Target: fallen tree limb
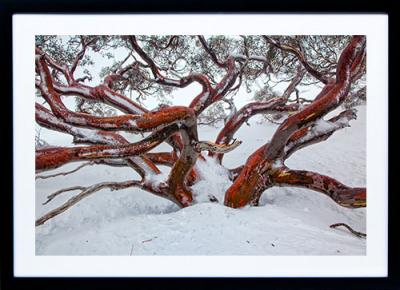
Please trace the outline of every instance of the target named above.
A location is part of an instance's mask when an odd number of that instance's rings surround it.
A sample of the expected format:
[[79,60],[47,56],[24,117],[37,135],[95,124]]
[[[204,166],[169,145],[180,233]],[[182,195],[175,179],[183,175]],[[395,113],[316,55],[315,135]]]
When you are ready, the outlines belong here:
[[330,228],[335,228],[341,226],[342,226],[348,229],[351,233],[360,238],[366,238],[366,234],[361,232],[356,231],[348,225],[344,223],[338,223],[330,225]]
[[100,190],[105,188],[109,188],[112,190],[119,190],[124,189],[130,187],[137,186],[144,187],[143,183],[139,181],[126,181],[124,182],[105,182],[97,184],[87,187],[75,186],[77,187],[72,187],[58,191],[50,195],[46,203],[52,200],[54,197],[63,192],[75,190],[81,190],[81,192],[68,200],[60,206],[52,210],[40,218],[35,221],[35,227],[41,225],[50,219],[60,214],[68,209],[83,199],[96,192]]

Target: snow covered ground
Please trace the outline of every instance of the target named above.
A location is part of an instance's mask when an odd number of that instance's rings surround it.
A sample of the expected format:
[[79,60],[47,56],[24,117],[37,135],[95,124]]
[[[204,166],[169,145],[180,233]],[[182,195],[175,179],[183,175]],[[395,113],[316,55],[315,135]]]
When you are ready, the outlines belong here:
[[[60,215],[36,228],[36,255],[43,255],[366,255],[366,240],[358,238],[341,228],[331,229],[328,225],[343,222],[362,232],[366,232],[366,209],[344,209],[322,194],[310,190],[295,188],[271,188],[264,193],[259,207],[247,207],[240,209],[232,209],[219,204],[206,202],[208,194],[213,194],[222,202],[224,193],[231,183],[224,168],[210,160],[206,163],[199,161],[197,165],[201,172],[202,180],[193,186],[198,204],[181,210],[171,202],[135,188],[118,191],[103,190],[95,193]],[[325,142],[300,150],[287,160],[286,165],[291,168],[316,171],[333,177],[350,186],[366,186],[366,106],[360,106],[357,120],[351,121],[351,127],[340,130]],[[47,195],[64,187],[79,185],[89,185],[103,181],[121,181],[137,178],[130,168],[121,169],[102,166],[90,166],[70,175],[36,180],[36,214],[37,218],[71,197],[77,191],[62,194],[47,205],[42,205]],[[244,125],[236,135],[243,144],[225,156],[223,164],[229,169],[242,164],[253,151],[269,139],[277,126],[272,124],[258,124],[255,118],[250,121],[251,126]],[[199,127],[200,140],[215,140],[219,130],[211,127]],[[66,171],[77,167],[79,163],[72,163],[51,172]],[[169,148],[163,145],[156,149],[162,151]]]

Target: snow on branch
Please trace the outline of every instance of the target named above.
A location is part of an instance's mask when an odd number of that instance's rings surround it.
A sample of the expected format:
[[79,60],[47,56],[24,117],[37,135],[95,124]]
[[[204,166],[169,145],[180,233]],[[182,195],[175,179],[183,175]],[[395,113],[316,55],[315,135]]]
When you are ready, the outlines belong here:
[[324,116],[339,106],[345,99],[350,89],[351,81],[351,74],[353,69],[357,69],[352,64],[359,63],[365,48],[365,37],[361,36],[354,36],[349,45],[345,48],[340,57],[337,70],[337,76],[334,84],[330,83],[325,86],[329,89],[323,89],[324,94],[302,110],[286,119],[277,130],[271,140],[265,155],[267,159],[274,159],[282,155],[286,144],[291,135],[297,130],[311,124],[316,120]]
[[350,109],[340,113],[340,114],[326,121],[322,119],[320,119],[310,126],[300,129],[293,134],[290,138],[284,150],[285,152],[285,159],[289,158],[293,153],[300,149],[310,145],[318,143],[324,141],[330,137],[336,131],[350,126],[349,122],[357,117],[355,109]]
[[[341,205],[352,207],[366,206],[366,188],[350,188],[328,177],[323,177],[317,174],[286,170],[282,167],[281,171],[273,165],[279,160],[283,160],[285,153],[285,148],[292,135],[300,130],[299,136],[306,135],[308,131],[307,127],[314,125],[314,134],[310,137],[309,142],[318,134],[326,136],[336,129],[338,124],[328,123],[329,126],[315,125],[315,121],[319,120],[336,108],[344,101],[348,94],[351,86],[353,73],[362,62],[364,55],[366,40],[364,36],[353,36],[350,42],[342,52],[340,56],[336,72],[336,80],[328,82],[319,95],[312,103],[296,113],[290,116],[278,127],[269,143],[264,144],[250,156],[231,186],[226,192],[224,204],[234,208],[252,204],[257,204],[262,192],[269,187],[280,184],[292,184],[308,188],[326,193]],[[347,122],[352,116],[352,112],[347,112]],[[336,122],[340,122],[341,118],[337,118]],[[346,126],[346,122],[342,122],[342,126]],[[304,139],[303,145],[308,142]],[[267,40],[272,41],[268,36]]]
[[[75,127],[57,118],[48,110],[40,104],[36,103],[36,122],[40,125],[44,127],[62,132],[67,133],[73,136],[75,144],[82,143],[99,145],[97,144],[110,145],[122,145],[130,143],[123,137],[115,132],[110,132],[85,128],[81,128]],[[125,164],[131,167],[135,170],[143,177],[149,173],[160,173],[159,169],[150,161],[143,157],[134,156],[129,158]],[[99,161],[96,162],[98,165]]]
[[[49,147],[36,149],[36,168],[38,172],[55,168],[73,161],[89,161],[70,171],[49,175],[38,175],[37,178],[47,178],[71,174],[90,164],[105,164],[113,166],[130,166],[141,175],[142,181],[107,182],[85,187],[78,186],[62,189],[48,196],[47,203],[64,192],[77,190],[81,192],[35,222],[40,225],[69,208],[87,196],[103,188],[120,189],[135,186],[171,200],[181,207],[189,206],[194,202],[192,186],[198,177],[195,166],[197,159],[204,159],[200,152],[206,150],[222,159],[223,154],[235,149],[241,142],[232,138],[238,129],[252,116],[259,113],[280,112],[293,112],[278,128],[271,140],[251,154],[244,165],[231,171],[233,183],[225,193],[225,205],[236,208],[250,204],[256,205],[262,193],[271,186],[299,186],[322,192],[343,206],[354,207],[366,206],[366,188],[351,188],[329,177],[317,173],[287,169],[283,161],[300,148],[325,140],[336,131],[347,126],[350,120],[355,119],[355,111],[349,109],[326,121],[323,117],[343,103],[354,83],[365,71],[365,36],[354,36],[341,53],[338,63],[322,55],[329,64],[326,70],[318,71],[307,58],[316,59],[306,54],[301,45],[292,46],[282,43],[275,38],[264,36],[254,41],[244,37],[244,55],[230,51],[221,52],[225,45],[211,48],[203,36],[196,37],[212,62],[206,57],[205,68],[193,57],[173,50],[182,42],[182,36],[172,36],[163,40],[161,44],[151,39],[138,42],[137,36],[125,36],[112,43],[129,49],[129,55],[110,69],[105,69],[103,84],[92,87],[83,84],[72,75],[79,65],[84,65],[86,50],[90,47],[100,48],[103,38],[81,36],[78,48],[79,52],[72,55],[68,66],[55,61],[40,48],[36,47],[36,70],[35,85],[51,110],[36,103],[36,121],[40,126],[72,135],[75,143],[85,145],[73,147]],[[270,77],[277,62],[279,67],[286,66],[291,67],[284,73],[297,69],[283,95],[266,101],[249,103],[237,112],[232,100],[228,100],[232,113],[214,143],[209,141],[199,141],[197,129],[200,114],[210,106],[234,94],[242,86],[242,81],[247,85],[263,74]],[[150,111],[124,95],[128,75],[144,74],[137,79],[170,91],[174,88],[184,88],[195,82],[201,86],[201,92],[192,99],[189,106],[162,106]],[[124,113],[109,117],[101,117],[86,112],[69,110],[63,102],[62,96],[75,96],[83,99],[110,105]],[[291,103],[290,97],[305,77],[307,72],[326,85],[310,105],[303,107],[297,94],[297,103]],[[131,143],[118,132],[151,133],[139,141]],[[150,151],[165,141],[173,147],[173,151],[154,153]],[[162,174],[155,164],[171,166],[168,176]],[[204,56],[204,52],[193,46],[189,52]],[[184,69],[175,68],[176,59],[182,59]],[[264,38],[268,42],[265,56],[258,56],[265,47]],[[130,58],[135,59],[132,64],[121,66]],[[276,48],[284,52],[275,59]],[[60,80],[59,75],[63,75],[67,81]],[[336,79],[333,72],[336,68]]]
[[[253,102],[248,104],[243,107],[232,116],[227,122],[223,128],[218,135],[216,141],[217,144],[228,144],[232,139],[234,135],[240,128],[248,119],[257,114],[263,113],[282,112],[286,112],[295,111],[299,108],[298,104],[285,105],[287,98],[274,98],[267,101]],[[222,160],[223,155],[221,151],[220,154],[217,155],[219,160]]]
[[76,147],[53,147],[36,150],[36,170],[41,171],[56,168],[70,162],[82,160],[87,160],[106,159],[111,158],[116,159],[137,156],[147,152],[159,145],[161,143],[174,132],[175,132],[179,129],[176,125],[171,125],[156,132],[138,142],[124,145],[99,145]]

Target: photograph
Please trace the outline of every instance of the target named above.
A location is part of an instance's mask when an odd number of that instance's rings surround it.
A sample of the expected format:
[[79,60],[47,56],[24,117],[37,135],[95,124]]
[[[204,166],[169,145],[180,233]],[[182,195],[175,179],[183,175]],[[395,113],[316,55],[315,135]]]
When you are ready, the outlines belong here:
[[4,173],[0,215],[2,231],[0,289],[149,289],[198,289],[351,290],[400,289],[399,256],[397,242],[397,196],[393,184],[396,161],[392,144],[398,108],[395,93],[398,70],[396,52],[398,11],[394,0],[385,0],[368,4],[358,0],[332,4],[311,0],[302,1],[248,2],[130,0],[96,1],[0,0],[0,28],[3,41],[0,63],[3,98],[3,140],[10,148],[1,155]]
[[12,76],[13,134],[13,195],[8,206],[12,220],[12,264],[9,268],[16,282],[43,280],[84,285],[92,279],[105,281],[104,287],[118,281],[158,278],[160,284],[169,279],[199,279],[227,281],[237,279],[257,284],[257,279],[276,279],[277,286],[288,278],[310,285],[324,279],[341,280],[350,279],[356,286],[359,279],[390,277],[389,215],[388,164],[388,16],[375,14],[227,14],[138,14],[18,14],[13,16]]
[[369,36],[364,34],[206,34],[35,34],[34,72],[35,94],[34,114],[35,118],[34,165],[35,215],[34,251],[37,256],[367,256],[367,201],[369,194],[367,183],[367,111],[375,94],[367,94]]

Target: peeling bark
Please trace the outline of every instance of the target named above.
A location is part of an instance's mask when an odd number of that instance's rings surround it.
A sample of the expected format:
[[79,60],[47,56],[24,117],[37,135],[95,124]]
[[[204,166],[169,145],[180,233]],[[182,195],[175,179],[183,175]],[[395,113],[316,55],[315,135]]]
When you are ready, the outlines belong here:
[[[295,111],[299,108],[298,104],[286,105],[285,104],[287,100],[286,98],[276,98],[263,102],[256,102],[250,103],[246,105],[242,108],[234,115],[230,118],[218,135],[216,141],[217,144],[228,144],[232,139],[234,135],[241,127],[245,123],[253,116],[257,114],[263,113],[282,112],[286,112]],[[216,156],[221,163],[223,155],[222,153]],[[210,157],[215,154],[210,153]]]
[[[342,104],[347,97],[351,85],[365,73],[365,36],[354,36],[341,54],[336,69],[336,77],[319,71],[309,63],[301,49],[283,44],[268,36],[263,36],[268,43],[290,55],[293,62],[299,61],[299,68],[281,97],[262,102],[252,102],[231,115],[215,142],[198,140],[197,117],[211,105],[226,98],[229,93],[238,89],[242,82],[243,70],[250,61],[263,62],[265,70],[269,64],[267,59],[261,56],[250,55],[246,46],[246,55],[230,54],[224,59],[219,59],[203,36],[198,36],[201,45],[216,66],[223,70],[224,74],[218,82],[209,79],[206,74],[192,73],[175,79],[167,77],[149,55],[139,44],[135,36],[126,36],[133,52],[140,56],[142,60],[113,70],[100,85],[93,87],[82,84],[80,79],[75,79],[74,73],[90,44],[97,41],[95,36],[89,41],[82,36],[81,49],[69,67],[56,62],[39,48],[35,48],[36,74],[36,87],[51,109],[36,103],[36,121],[40,126],[72,135],[75,143],[85,145],[74,147],[47,147],[36,150],[36,172],[54,169],[70,162],[88,160],[92,164],[104,164],[112,166],[129,166],[139,173],[143,180],[118,183],[102,183],[87,187],[76,187],[60,190],[49,196],[49,201],[64,192],[71,190],[81,190],[77,195],[35,222],[39,225],[68,209],[85,197],[103,188],[119,189],[135,186],[172,201],[181,207],[190,206],[194,201],[191,186],[200,178],[194,167],[198,158],[204,159],[200,152],[206,150],[221,162],[223,155],[242,143],[233,139],[236,132],[251,117],[259,113],[280,112],[294,112],[278,128],[269,141],[252,153],[243,166],[230,170],[232,184],[225,194],[224,205],[235,208],[257,204],[263,192],[272,186],[289,186],[306,188],[323,193],[342,206],[354,208],[366,206],[366,189],[346,186],[333,178],[314,172],[288,169],[283,163],[292,154],[302,148],[325,140],[338,130],[348,126],[349,121],[356,118],[355,110],[347,110],[325,121],[324,116]],[[188,107],[180,106],[164,107],[152,112],[113,89],[124,73],[135,65],[148,70],[155,83],[165,86],[183,88],[193,83],[198,83],[202,89]],[[63,104],[62,96],[73,96],[110,105],[125,114],[111,117],[97,117],[90,114],[71,111]],[[302,107],[299,103],[300,97],[296,96],[297,104],[288,99],[302,80],[306,72],[326,85],[309,105]],[[135,143],[128,142],[118,131],[138,133],[152,132],[149,136]],[[168,179],[161,181],[153,177],[160,174],[157,164],[171,167]],[[164,141],[174,147],[172,152],[149,152]],[[179,36],[172,36],[166,45],[158,48],[162,50],[172,47]],[[321,121],[329,125],[323,130],[318,129]],[[59,79],[59,73],[65,77],[65,81]],[[81,167],[62,175],[74,172]]]
[[270,166],[265,159],[263,153],[268,144],[261,147],[249,157],[231,187],[226,191],[224,203],[227,206],[235,208],[242,207],[248,204],[257,204],[260,196],[270,185],[270,181],[268,175],[264,174],[266,169]]
[[[341,54],[338,65],[335,82],[330,81],[311,104],[285,120],[277,129],[269,143],[261,147],[249,158],[232,185],[227,191],[225,197],[225,205],[232,207],[241,207],[256,202],[266,188],[275,184],[285,184],[284,181],[302,186],[318,191],[331,190],[331,198],[341,205],[354,207],[366,205],[365,199],[366,195],[365,187],[353,189],[345,186],[331,178],[325,177],[317,179],[321,176],[315,175],[311,176],[303,172],[293,172],[290,179],[280,180],[276,173],[283,164],[284,159],[296,150],[329,137],[334,132],[325,132],[319,136],[315,135],[304,139],[296,144],[302,137],[306,136],[310,126],[341,104],[348,94],[353,75],[364,56],[365,44],[365,36],[355,36]],[[346,112],[330,121],[337,121],[342,117],[352,118],[352,112]],[[318,181],[323,180],[330,189],[325,189],[324,185],[321,186]],[[285,148],[289,141],[291,148],[285,152]]]
[[154,133],[148,137],[138,142],[124,145],[98,145],[78,147],[53,147],[36,150],[36,170],[40,171],[57,168],[69,162],[85,160],[93,160],[113,158],[112,159],[129,157],[141,155],[149,151],[157,146],[173,133],[177,131],[178,127],[175,125],[171,125]]
[[273,184],[279,186],[289,186],[300,187],[314,190],[323,193],[332,199],[341,206],[354,208],[366,206],[366,188],[355,188],[349,187],[330,177],[313,172],[298,170],[291,170],[285,167],[283,167],[273,172],[270,176]]

